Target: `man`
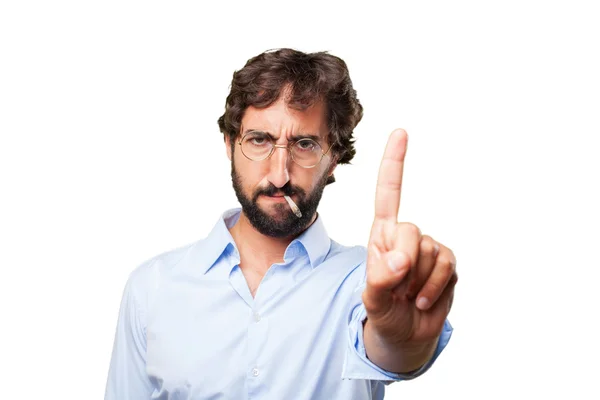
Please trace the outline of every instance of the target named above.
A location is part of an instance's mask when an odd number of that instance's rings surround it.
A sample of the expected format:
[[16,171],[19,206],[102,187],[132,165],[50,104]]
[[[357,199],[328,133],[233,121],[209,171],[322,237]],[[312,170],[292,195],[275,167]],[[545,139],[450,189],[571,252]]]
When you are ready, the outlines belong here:
[[325,186],[333,181],[335,166],[349,162],[354,155],[353,130],[363,116],[344,61],[326,53],[307,54],[286,48],[255,56],[234,75],[224,114],[218,121],[232,167],[232,182],[242,208],[225,212],[206,239],[156,257],[137,268],[129,278],[123,295],[105,399],[383,399],[385,383],[419,376],[429,368],[448,342],[453,329],[447,321],[456,281],[455,258],[449,249],[425,235],[412,223],[397,223],[407,136],[403,129],[392,132],[381,163],[376,192],[375,216],[368,247],[345,247],[330,239],[316,210]]

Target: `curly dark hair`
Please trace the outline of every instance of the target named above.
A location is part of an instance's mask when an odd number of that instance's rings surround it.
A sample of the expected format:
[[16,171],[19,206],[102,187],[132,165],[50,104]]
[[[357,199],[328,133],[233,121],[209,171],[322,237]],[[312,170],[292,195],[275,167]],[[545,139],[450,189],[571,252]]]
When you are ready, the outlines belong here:
[[277,101],[285,89],[286,99],[289,107],[303,111],[318,101],[323,101],[326,107],[327,124],[329,129],[328,142],[332,146],[331,151],[339,164],[348,164],[355,154],[353,131],[362,118],[363,110],[352,84],[346,64],[343,60],[326,52],[306,53],[292,49],[284,48],[265,52],[250,59],[241,70],[234,72],[230,92],[226,100],[225,112],[218,120],[219,129],[224,135],[228,135],[233,143],[240,132],[242,118],[248,106],[265,108]]

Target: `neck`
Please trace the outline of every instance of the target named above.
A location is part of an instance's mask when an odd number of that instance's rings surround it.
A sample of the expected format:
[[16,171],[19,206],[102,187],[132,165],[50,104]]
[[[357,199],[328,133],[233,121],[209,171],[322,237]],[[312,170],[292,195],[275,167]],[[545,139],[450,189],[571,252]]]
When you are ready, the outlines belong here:
[[[285,251],[289,245],[297,236],[293,236],[281,238],[271,237],[263,234],[254,228],[244,213],[242,211],[236,224],[230,228],[230,232],[240,253],[240,265],[250,265],[258,272],[264,274],[272,264],[283,262],[283,258]],[[315,213],[308,227],[316,220],[317,214]]]

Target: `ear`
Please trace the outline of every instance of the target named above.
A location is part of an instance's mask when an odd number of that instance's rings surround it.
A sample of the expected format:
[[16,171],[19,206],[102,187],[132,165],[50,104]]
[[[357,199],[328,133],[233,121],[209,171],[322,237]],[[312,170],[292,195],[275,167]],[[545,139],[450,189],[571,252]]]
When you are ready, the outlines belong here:
[[225,138],[226,154],[230,161],[232,160],[231,144],[231,140],[229,134],[228,136],[226,133]]
[[333,162],[328,171],[328,175],[330,178],[333,174],[337,166],[337,163]]
[[328,168],[326,185],[328,185],[335,182],[336,180],[334,175],[333,175],[335,170],[337,166],[337,157],[331,158],[331,162]]
[[330,165],[327,173],[328,177],[331,177],[333,174],[338,164],[337,163],[337,157],[332,157],[331,159],[331,163]]

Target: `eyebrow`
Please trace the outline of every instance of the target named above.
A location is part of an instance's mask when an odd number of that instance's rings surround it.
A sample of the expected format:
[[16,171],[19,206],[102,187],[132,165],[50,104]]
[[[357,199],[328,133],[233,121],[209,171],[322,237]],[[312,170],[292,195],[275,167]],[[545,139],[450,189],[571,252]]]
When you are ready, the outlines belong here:
[[[308,133],[299,133],[295,135],[292,135],[292,141],[296,141],[308,138],[318,142],[322,139],[321,138],[318,134]],[[263,134],[267,136],[275,142],[277,139],[270,132],[259,130],[253,129],[249,129],[244,132],[244,135],[251,133]]]

